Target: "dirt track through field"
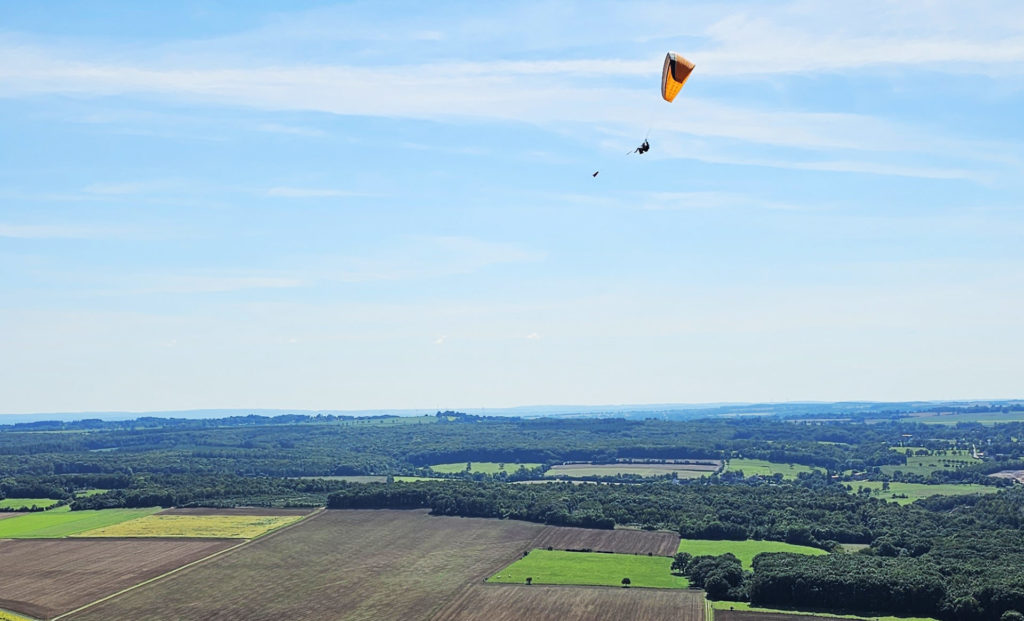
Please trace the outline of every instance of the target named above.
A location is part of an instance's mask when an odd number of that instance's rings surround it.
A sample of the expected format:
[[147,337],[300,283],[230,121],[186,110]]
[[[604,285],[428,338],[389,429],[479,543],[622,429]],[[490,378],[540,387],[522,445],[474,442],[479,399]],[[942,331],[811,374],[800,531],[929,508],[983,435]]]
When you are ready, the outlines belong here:
[[522,555],[545,526],[523,522],[487,519],[428,516],[425,511],[367,510],[331,510],[315,515],[291,527],[259,539],[208,562],[201,563],[66,617],[78,621],[103,621],[129,619],[197,621],[202,620],[288,621],[323,619],[359,621],[428,619],[442,604],[473,583],[477,583]]
[[545,586],[474,584],[467,588],[432,617],[430,621],[681,621],[705,621],[704,592],[672,589],[648,589],[605,587]]
[[597,552],[606,552],[662,556],[672,556],[676,553],[680,539],[677,533],[629,530],[607,530],[552,526],[546,528],[534,542],[534,547],[561,550],[591,550]]

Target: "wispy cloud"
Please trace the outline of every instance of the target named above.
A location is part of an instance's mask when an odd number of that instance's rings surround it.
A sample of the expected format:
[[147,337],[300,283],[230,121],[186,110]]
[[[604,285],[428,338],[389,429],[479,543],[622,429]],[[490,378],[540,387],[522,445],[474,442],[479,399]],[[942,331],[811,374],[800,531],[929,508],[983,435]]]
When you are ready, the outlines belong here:
[[51,224],[13,224],[0,222],[0,238],[33,239],[96,239],[125,236],[131,233],[129,229],[114,227],[106,227]]
[[318,198],[341,197],[366,197],[371,195],[364,193],[338,189],[326,188],[313,188],[291,187],[284,186],[280,187],[274,187],[265,191],[266,196],[282,198]]

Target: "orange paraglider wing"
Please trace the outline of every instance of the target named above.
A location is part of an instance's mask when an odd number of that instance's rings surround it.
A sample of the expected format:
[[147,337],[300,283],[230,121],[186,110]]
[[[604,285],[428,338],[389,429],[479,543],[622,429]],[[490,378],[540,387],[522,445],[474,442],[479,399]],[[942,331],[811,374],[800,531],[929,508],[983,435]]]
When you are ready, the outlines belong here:
[[667,54],[664,62],[661,87],[662,87],[662,95],[665,100],[669,102],[673,101],[692,72],[695,66],[694,64],[680,55],[670,51]]

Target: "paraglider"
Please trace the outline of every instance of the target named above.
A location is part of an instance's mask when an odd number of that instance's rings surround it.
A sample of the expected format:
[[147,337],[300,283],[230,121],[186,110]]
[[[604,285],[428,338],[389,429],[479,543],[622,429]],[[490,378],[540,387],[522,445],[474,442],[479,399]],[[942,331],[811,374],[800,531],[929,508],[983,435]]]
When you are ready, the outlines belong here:
[[664,100],[671,103],[676,97],[691,74],[696,65],[675,52],[669,51],[666,56],[663,66],[661,85],[662,96]]
[[[695,68],[695,64],[673,51],[669,51],[666,55],[663,65],[661,80],[661,93],[664,100],[670,103],[674,101]],[[643,143],[633,151],[626,152],[628,154],[646,154],[650,149],[650,144],[646,136]],[[595,172],[591,175],[596,178],[599,172]]]

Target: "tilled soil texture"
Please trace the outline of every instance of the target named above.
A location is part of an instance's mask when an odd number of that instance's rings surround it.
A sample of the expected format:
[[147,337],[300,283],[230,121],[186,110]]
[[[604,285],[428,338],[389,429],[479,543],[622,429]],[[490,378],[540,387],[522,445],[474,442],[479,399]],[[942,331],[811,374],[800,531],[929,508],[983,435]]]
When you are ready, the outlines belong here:
[[181,539],[26,539],[0,541],[0,608],[24,613],[37,618],[48,618],[71,610],[237,544],[238,541]]
[[548,526],[534,542],[534,547],[561,550],[589,550],[597,552],[606,552],[663,556],[672,556],[676,553],[680,539],[677,533],[630,530],[607,530]]
[[520,521],[430,516],[423,510],[328,510],[250,543],[216,559],[146,585],[67,617],[76,621],[109,621],[113,619],[145,619],[149,621],[237,620],[242,621],[321,620],[374,621],[388,619],[411,621],[429,619],[443,604],[471,584],[480,582],[527,551],[544,526]]
[[622,621],[705,621],[704,595],[702,591],[607,587],[545,586],[475,584],[467,588],[433,617],[430,621]]

